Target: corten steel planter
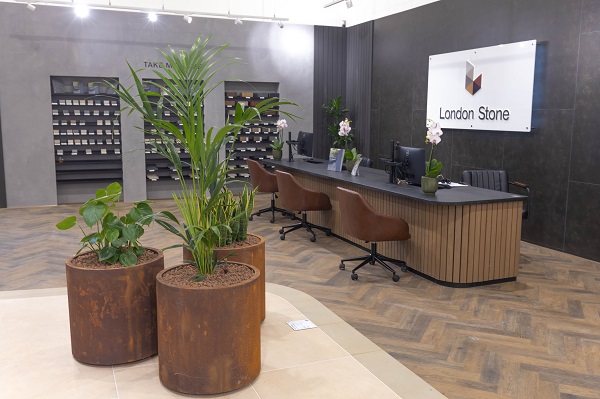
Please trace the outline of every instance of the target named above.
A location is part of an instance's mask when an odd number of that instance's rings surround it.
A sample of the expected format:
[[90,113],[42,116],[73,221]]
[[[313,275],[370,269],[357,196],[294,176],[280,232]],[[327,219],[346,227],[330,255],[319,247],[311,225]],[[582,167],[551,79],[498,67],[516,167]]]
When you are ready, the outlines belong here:
[[157,253],[157,257],[151,261],[137,265],[113,269],[91,269],[74,266],[70,257],[66,262],[66,271],[72,354],[79,362],[96,365],[113,365],[134,362],[157,354],[156,299],[156,276],[164,267],[164,254],[160,249],[147,248]]
[[[260,236],[252,234],[248,234],[248,236],[257,237],[260,241],[255,245],[237,248],[215,249],[217,260],[226,257],[228,261],[249,264],[259,269],[260,273],[260,279],[259,281],[261,293],[259,303],[261,317],[261,321],[264,321],[266,314],[265,287],[266,276],[265,275],[265,239]],[[183,260],[193,260],[189,250],[183,247]]]
[[260,295],[259,284],[260,270],[250,265],[244,265],[253,269],[255,274],[251,279],[231,286],[190,288],[172,286],[165,283],[163,276],[178,265],[157,274],[157,307],[158,311],[159,375],[162,385],[174,391],[189,394],[216,394],[239,389],[251,383],[259,375],[261,366],[260,319],[259,308],[255,305]]

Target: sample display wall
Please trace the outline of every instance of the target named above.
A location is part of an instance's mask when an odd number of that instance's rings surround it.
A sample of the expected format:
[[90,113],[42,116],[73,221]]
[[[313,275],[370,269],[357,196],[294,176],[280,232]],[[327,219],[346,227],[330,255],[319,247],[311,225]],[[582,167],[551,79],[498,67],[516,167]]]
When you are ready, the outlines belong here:
[[[282,30],[276,24],[246,21],[240,27],[229,20],[195,18],[190,25],[177,16],[161,16],[155,24],[149,23],[145,14],[94,10],[86,20],[75,17],[71,8],[38,6],[34,13],[27,11],[22,4],[0,3],[0,41],[7,56],[0,58],[0,111],[7,203],[8,207],[52,204],[86,200],[98,186],[82,184],[57,193],[55,180],[55,155],[52,131],[52,116],[50,76],[108,76],[118,78],[121,84],[131,85],[126,60],[136,69],[153,66],[162,59],[156,48],[189,48],[199,35],[212,35],[211,44],[216,45],[231,43],[223,55],[242,59],[214,76],[216,80],[266,82],[279,82],[279,94],[300,104],[293,112],[301,117],[297,123],[290,123],[289,129],[296,132],[300,130],[313,131],[313,109],[314,27],[288,25]],[[124,113],[121,117],[121,135],[124,196],[127,202],[146,198],[146,172],[143,133],[134,127],[143,125],[139,116]],[[208,96],[205,106],[206,125],[221,127],[226,122],[223,110],[224,90],[221,86]],[[141,77],[154,78],[154,74],[148,69]]]
[[435,148],[435,157],[444,164],[443,175],[458,181],[464,169],[507,169],[510,178],[530,184],[532,193],[529,219],[523,221],[522,238],[527,241],[600,261],[600,215],[597,205],[600,201],[600,162],[598,155],[600,114],[600,1],[531,0],[523,1],[491,0],[455,0],[439,2],[374,21],[371,109],[370,156],[375,159],[388,152],[389,140],[398,140],[405,145],[424,147],[429,55],[534,39],[538,41],[533,110],[533,131],[525,133],[457,130],[445,130],[441,143]]

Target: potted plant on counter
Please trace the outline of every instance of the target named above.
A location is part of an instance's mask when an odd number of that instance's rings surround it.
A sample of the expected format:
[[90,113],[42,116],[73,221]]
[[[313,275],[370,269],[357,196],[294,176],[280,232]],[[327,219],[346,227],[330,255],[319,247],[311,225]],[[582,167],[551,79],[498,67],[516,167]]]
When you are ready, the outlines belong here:
[[[251,265],[219,259],[215,252],[223,231],[228,230],[226,222],[219,213],[228,193],[225,188],[228,181],[228,163],[233,153],[233,142],[245,124],[259,122],[260,115],[278,111],[292,118],[294,116],[279,109],[283,105],[296,105],[288,101],[268,97],[253,107],[244,108],[238,102],[232,122],[218,129],[204,127],[203,104],[209,94],[223,82],[210,83],[215,74],[224,67],[221,54],[229,45],[211,46],[208,39],[200,37],[189,50],[160,50],[165,59],[162,68],[151,71],[165,83],[158,84],[159,92],[145,91],[138,72],[130,68],[137,94],[133,94],[133,88],[115,87],[115,91],[131,111],[136,111],[156,129],[147,133],[156,135],[156,140],[149,143],[157,153],[161,154],[173,164],[181,185],[181,192],[172,194],[182,216],[181,222],[171,213],[163,212],[153,215],[153,219],[167,230],[181,238],[183,247],[190,251],[191,260],[162,271],[157,277],[157,293],[159,348],[159,376],[163,385],[178,392],[190,394],[215,394],[240,388],[252,382],[260,372],[261,358],[260,353],[259,270]],[[190,179],[186,179],[177,143],[187,154]],[[177,125],[162,119],[160,111],[163,107],[179,118]]]
[[283,137],[282,139],[283,130],[288,127],[286,119],[280,119],[276,122],[277,130],[277,136],[270,145],[272,149],[272,155],[275,160],[281,160],[283,153],[282,149],[284,144]]
[[[80,207],[79,213],[86,227],[79,226],[84,236],[81,240],[82,246],[75,256],[66,260],[66,271],[72,351],[74,358],[80,362],[97,365],[112,365],[132,362],[157,354],[156,301],[156,276],[164,267],[164,257],[162,251],[152,248],[145,248],[138,242],[150,220],[144,218],[153,212],[147,201],[134,203],[130,211],[121,217],[118,202],[123,190],[120,183],[113,183],[97,191],[95,196]],[[67,230],[77,225],[78,216],[71,216],[55,225],[62,230]],[[93,230],[87,233],[85,229]]]
[[356,149],[357,148],[352,148],[351,150],[345,151],[344,155],[345,163],[346,168],[348,172],[352,172],[356,163],[360,163],[362,155],[362,154],[358,153]]
[[428,130],[426,136],[426,144],[431,144],[431,149],[429,159],[426,163],[426,171],[425,176],[422,177],[421,182],[421,186],[424,193],[429,194],[434,194],[438,188],[438,177],[440,176],[442,168],[442,163],[433,158],[434,147],[441,142],[441,137],[443,134],[441,127],[438,123],[428,118],[426,125]]
[[340,123],[345,120],[345,115],[350,111],[342,105],[342,96],[339,96],[331,99],[328,103],[323,105],[327,120],[327,130],[332,140],[332,147],[337,148],[346,149],[339,140],[340,140]]

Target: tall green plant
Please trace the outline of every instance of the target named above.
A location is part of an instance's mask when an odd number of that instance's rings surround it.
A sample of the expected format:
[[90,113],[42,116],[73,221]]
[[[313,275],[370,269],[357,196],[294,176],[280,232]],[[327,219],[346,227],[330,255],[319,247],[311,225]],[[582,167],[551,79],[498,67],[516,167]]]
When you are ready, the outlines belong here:
[[[342,102],[342,95],[331,99],[328,103],[323,105],[324,110],[327,118],[327,130],[332,140],[332,145],[337,148],[346,148],[340,144],[342,144],[339,133],[340,129],[340,124],[345,118],[345,114],[349,113],[349,109],[343,107]],[[352,141],[352,137],[345,137],[341,140],[350,142]]]
[[[227,165],[233,153],[233,142],[245,124],[260,120],[261,114],[269,113],[285,105],[297,105],[292,102],[275,98],[267,98],[253,107],[244,108],[237,103],[233,122],[218,129],[212,127],[204,129],[203,104],[209,94],[224,81],[212,82],[216,73],[236,60],[226,60],[222,55],[229,45],[208,46],[210,38],[200,36],[189,50],[176,50],[170,47],[166,50],[160,50],[165,60],[161,68],[151,70],[163,83],[157,84],[158,92],[146,91],[139,73],[128,64],[134,83],[131,87],[110,85],[124,103],[129,113],[136,111],[141,114],[143,120],[149,122],[157,131],[145,131],[157,138],[149,143],[156,152],[164,156],[173,164],[181,184],[181,194],[174,193],[173,197],[182,215],[181,222],[170,212],[161,212],[153,216],[161,226],[180,237],[191,252],[197,269],[199,280],[212,273],[217,263],[212,252],[220,238],[223,221],[219,217],[218,209],[225,185],[229,179]],[[164,109],[178,116],[180,127],[162,118]],[[175,142],[189,153],[189,161],[183,162]],[[184,164],[190,168],[189,181],[184,171]],[[280,112],[294,119],[294,115],[279,109]]]

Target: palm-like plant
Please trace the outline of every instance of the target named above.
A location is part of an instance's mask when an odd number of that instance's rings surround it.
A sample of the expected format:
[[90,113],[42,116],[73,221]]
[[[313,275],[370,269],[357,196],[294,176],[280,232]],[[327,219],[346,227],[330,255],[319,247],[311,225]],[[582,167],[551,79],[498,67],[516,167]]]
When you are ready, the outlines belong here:
[[[233,154],[233,144],[243,125],[260,119],[260,115],[284,105],[297,105],[289,101],[269,97],[253,107],[243,108],[239,103],[235,111],[234,122],[217,129],[211,127],[205,131],[203,115],[203,104],[208,94],[218,87],[224,81],[211,82],[217,72],[235,61],[224,62],[221,54],[229,44],[212,47],[208,45],[210,39],[200,36],[189,50],[160,50],[166,61],[161,68],[152,72],[164,83],[156,84],[160,92],[146,91],[138,72],[128,65],[135,84],[128,88],[111,85],[122,101],[126,103],[130,113],[136,111],[157,130],[145,132],[156,136],[149,144],[173,164],[181,184],[181,194],[173,193],[173,197],[182,215],[183,223],[168,211],[153,215],[156,222],[169,231],[180,237],[185,242],[181,246],[187,247],[191,252],[198,271],[198,280],[212,273],[217,263],[213,255],[213,249],[219,241],[221,230],[226,222],[222,219],[220,209],[227,181],[228,163]],[[162,118],[164,109],[178,116],[181,128]],[[189,161],[182,161],[179,146],[189,154]],[[184,165],[189,166],[189,181],[184,171]],[[279,110],[293,119],[295,115]],[[137,91],[137,97],[133,92],[134,86]],[[228,149],[223,156],[223,148]]]

